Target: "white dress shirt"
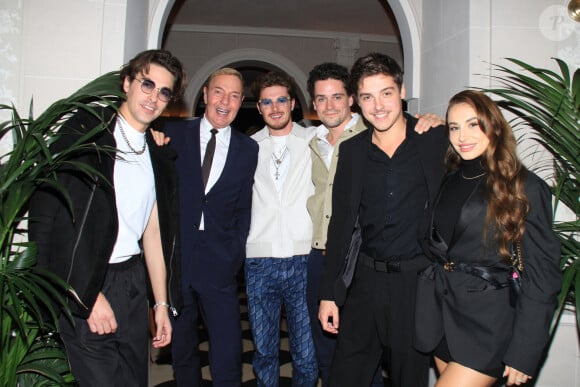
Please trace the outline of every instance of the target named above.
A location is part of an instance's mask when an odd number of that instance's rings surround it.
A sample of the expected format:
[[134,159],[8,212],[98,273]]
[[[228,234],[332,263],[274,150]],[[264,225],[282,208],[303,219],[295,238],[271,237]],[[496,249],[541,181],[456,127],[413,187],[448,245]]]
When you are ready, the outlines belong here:
[[[209,177],[205,189],[206,195],[219,179],[223,171],[226,161],[231,138],[231,127],[228,126],[224,128],[217,128],[219,133],[216,133],[216,146]],[[208,143],[212,135],[210,130],[214,128],[204,115],[200,122],[200,166],[203,161]],[[202,214],[200,225],[200,230],[204,230],[204,215]]]

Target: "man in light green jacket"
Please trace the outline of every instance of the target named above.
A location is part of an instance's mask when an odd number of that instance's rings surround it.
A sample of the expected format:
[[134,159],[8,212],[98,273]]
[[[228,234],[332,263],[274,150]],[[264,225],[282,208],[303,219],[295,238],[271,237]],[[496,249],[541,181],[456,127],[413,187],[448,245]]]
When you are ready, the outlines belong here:
[[[316,133],[309,144],[312,152],[312,178],[316,191],[308,200],[307,205],[313,224],[312,249],[308,260],[307,297],[313,338],[322,385],[326,386],[336,342],[336,336],[323,331],[318,318],[318,296],[320,280],[322,272],[328,227],[332,209],[332,186],[338,159],[338,148],[340,143],[366,129],[366,125],[357,113],[350,113],[354,98],[347,88],[349,76],[348,68],[335,63],[323,63],[314,67],[309,75],[307,86],[314,108],[322,124],[314,129]],[[374,385],[383,386],[381,373],[377,372]]]

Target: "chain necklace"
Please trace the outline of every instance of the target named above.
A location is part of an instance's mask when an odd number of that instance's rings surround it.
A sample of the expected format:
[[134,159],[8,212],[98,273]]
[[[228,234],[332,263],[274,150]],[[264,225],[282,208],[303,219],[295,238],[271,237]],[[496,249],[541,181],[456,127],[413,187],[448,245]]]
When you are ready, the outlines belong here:
[[280,176],[279,169],[286,155],[288,150],[286,146],[285,145],[279,157],[276,157],[275,152],[272,153],[272,159],[274,163],[275,171],[275,179],[278,180]]
[[138,151],[132,146],[123,128],[123,123],[127,123],[123,116],[120,113],[119,116],[120,117],[122,121],[119,125],[120,132],[123,138],[127,145],[134,154],[139,155],[143,154],[145,152],[146,146],[147,144],[145,140],[144,141],[142,149]]
[[473,180],[481,177],[485,175],[487,173],[485,172],[484,172],[478,175],[471,177],[466,177],[463,172],[462,170],[461,172],[461,176],[466,180]]

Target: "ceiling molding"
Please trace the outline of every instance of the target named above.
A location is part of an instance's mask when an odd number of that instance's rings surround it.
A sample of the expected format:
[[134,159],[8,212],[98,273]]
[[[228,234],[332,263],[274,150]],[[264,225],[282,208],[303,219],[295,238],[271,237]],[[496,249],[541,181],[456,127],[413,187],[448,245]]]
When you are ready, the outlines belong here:
[[341,32],[306,30],[289,29],[267,28],[236,26],[210,25],[205,25],[173,24],[170,29],[173,32],[184,32],[207,33],[215,34],[216,33],[246,35],[258,35],[273,36],[296,37],[320,38],[327,39],[336,39],[337,37],[356,38],[363,41],[400,44],[398,39],[395,35],[360,34]]

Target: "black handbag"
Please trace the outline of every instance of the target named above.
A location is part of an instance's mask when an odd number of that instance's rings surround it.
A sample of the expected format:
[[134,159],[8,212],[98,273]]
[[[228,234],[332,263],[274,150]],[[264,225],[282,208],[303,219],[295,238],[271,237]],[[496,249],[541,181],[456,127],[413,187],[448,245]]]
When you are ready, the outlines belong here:
[[511,266],[508,277],[508,280],[510,292],[510,305],[515,308],[517,300],[522,292],[522,273],[524,269],[523,259],[521,251],[521,244],[519,241],[512,244],[512,249]]
[[360,249],[362,243],[361,228],[357,219],[355,226],[347,252],[345,258],[345,269],[342,275],[342,281],[347,289],[351,284],[355,269],[355,266],[357,262]]
[[344,269],[339,277],[335,280],[334,287],[334,293],[335,301],[338,306],[342,306],[346,298],[347,289],[348,289],[352,281],[356,267],[360,248],[362,243],[361,228],[357,218],[347,252],[344,259]]

